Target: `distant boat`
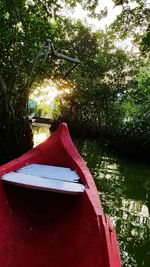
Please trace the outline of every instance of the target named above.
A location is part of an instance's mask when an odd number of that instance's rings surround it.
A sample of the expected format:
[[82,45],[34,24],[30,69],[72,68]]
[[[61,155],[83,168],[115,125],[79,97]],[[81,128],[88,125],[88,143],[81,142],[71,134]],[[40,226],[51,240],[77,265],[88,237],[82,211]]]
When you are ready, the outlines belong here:
[[59,127],[55,133],[45,141],[22,156],[0,167],[0,228],[1,232],[0,237],[0,266],[5,267],[120,267],[121,265],[117,241],[115,232],[108,217],[104,215],[97,190],[92,177],[86,165],[73,144],[70,137],[67,125],[63,123]]

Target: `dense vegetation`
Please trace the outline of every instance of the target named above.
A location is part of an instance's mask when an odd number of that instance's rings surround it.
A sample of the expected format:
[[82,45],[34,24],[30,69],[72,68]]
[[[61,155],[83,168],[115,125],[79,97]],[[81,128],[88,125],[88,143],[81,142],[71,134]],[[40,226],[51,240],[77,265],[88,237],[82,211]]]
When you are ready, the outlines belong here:
[[[56,114],[56,121],[67,121],[73,133],[84,136],[95,137],[107,145],[120,152],[126,153],[144,159],[148,158],[150,146],[150,77],[149,50],[149,45],[150,41],[149,37],[148,15],[149,13],[146,5],[141,1],[140,6],[134,9],[125,8],[111,27],[106,33],[102,32],[93,33],[88,29],[84,29],[80,38],[80,45],[83,49],[80,57],[82,62],[73,75],[72,79],[74,83],[74,87],[62,97],[61,102],[59,99],[60,106],[59,115]],[[129,34],[132,38],[134,51],[128,52],[120,49],[115,46],[118,34],[120,38],[126,38]],[[88,38],[88,44],[84,41]],[[128,19],[128,29],[127,26],[127,17]],[[88,33],[90,37],[87,37]]]
[[[149,9],[146,0],[139,0],[135,1],[137,5],[131,9],[126,1],[114,1],[114,5],[123,5],[122,13],[106,33],[101,31],[93,32],[79,21],[75,22],[62,15],[62,10],[66,3],[68,10],[72,8],[79,2],[90,16],[100,18],[107,13],[107,11],[97,14],[96,9],[98,2],[97,0],[89,1],[81,1],[67,0],[62,2],[50,0],[45,1],[37,0],[22,0],[4,1],[0,0],[0,21],[1,25],[0,34],[0,42],[1,46],[0,55],[0,150],[0,161],[3,162],[15,157],[32,147],[32,135],[28,121],[28,98],[32,85],[40,82],[46,77],[55,79],[62,88],[69,88],[69,93],[63,94],[63,98],[59,98],[59,103],[57,103],[57,113],[55,110],[55,121],[65,120],[76,133],[85,135],[96,136],[100,139],[105,139],[107,143],[122,144],[124,148],[132,144],[140,146],[140,149],[144,149],[149,146],[150,137],[149,130],[149,107],[150,95],[148,54],[149,50],[149,29],[148,21]],[[65,54],[75,57],[76,56],[81,60],[81,64],[68,75],[70,68],[70,63],[61,60],[57,60],[47,52],[47,39],[51,39],[57,48]],[[133,36],[133,40],[138,48],[138,54],[128,54],[115,46],[116,38],[126,38],[129,34]],[[126,26],[128,19],[128,29]]]
[[[80,77],[74,88],[68,93],[64,95],[60,102],[60,108],[58,117],[56,116],[56,120],[67,121],[73,133],[84,136],[95,137],[101,141],[121,152],[133,154],[137,156],[146,158],[149,152],[150,144],[150,113],[149,109],[150,105],[150,70],[149,65],[142,60],[139,64],[122,51],[117,49],[112,52],[103,50],[101,47],[93,65],[97,64],[96,68],[90,68],[87,71],[85,77],[81,83]],[[92,72],[95,70],[96,69],[96,73]],[[105,66],[103,59],[105,59]],[[97,58],[100,61],[96,61]]]

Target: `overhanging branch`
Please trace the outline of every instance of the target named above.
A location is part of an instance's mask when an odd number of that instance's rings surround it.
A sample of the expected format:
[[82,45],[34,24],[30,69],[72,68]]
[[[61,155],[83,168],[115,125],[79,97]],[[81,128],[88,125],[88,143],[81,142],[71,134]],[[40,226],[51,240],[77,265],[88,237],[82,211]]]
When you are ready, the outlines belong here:
[[51,51],[51,55],[57,58],[66,60],[70,62],[75,64],[79,64],[80,62],[81,61],[76,58],[73,58],[65,55],[61,53],[59,53],[56,51],[52,42],[50,39],[47,39],[48,45],[48,47]]

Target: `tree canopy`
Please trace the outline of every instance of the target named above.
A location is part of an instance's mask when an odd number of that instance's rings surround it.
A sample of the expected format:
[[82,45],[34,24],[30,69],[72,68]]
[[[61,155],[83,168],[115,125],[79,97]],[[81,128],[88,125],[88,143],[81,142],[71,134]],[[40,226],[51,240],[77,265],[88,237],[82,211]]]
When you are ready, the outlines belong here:
[[119,34],[121,38],[132,37],[135,43],[138,43],[142,52],[145,53],[149,52],[150,48],[150,41],[149,43],[150,37],[150,23],[149,19],[150,13],[150,6],[149,1],[145,0],[137,0],[133,1],[129,0],[126,1],[122,0],[120,1],[114,0],[115,5],[121,5],[122,7],[122,11],[120,15],[118,15],[112,26],[115,32],[119,33]]

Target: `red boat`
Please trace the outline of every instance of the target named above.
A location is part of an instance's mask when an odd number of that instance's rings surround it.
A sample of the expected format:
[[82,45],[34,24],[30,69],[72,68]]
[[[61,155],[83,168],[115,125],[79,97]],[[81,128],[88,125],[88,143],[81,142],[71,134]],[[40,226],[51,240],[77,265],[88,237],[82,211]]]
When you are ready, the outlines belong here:
[[87,167],[72,142],[66,124],[62,123],[59,127],[56,132],[45,141],[22,156],[0,167],[0,237],[0,266],[3,267],[121,267],[118,246],[115,232],[108,217],[104,215],[97,190],[92,177]]

